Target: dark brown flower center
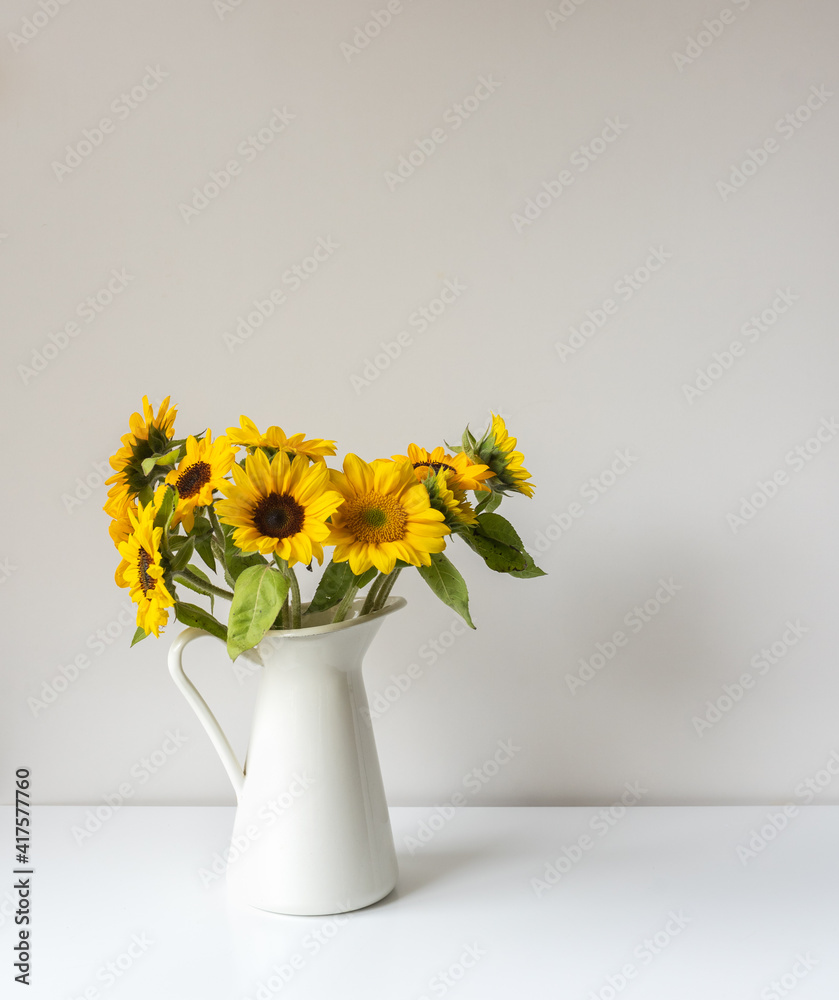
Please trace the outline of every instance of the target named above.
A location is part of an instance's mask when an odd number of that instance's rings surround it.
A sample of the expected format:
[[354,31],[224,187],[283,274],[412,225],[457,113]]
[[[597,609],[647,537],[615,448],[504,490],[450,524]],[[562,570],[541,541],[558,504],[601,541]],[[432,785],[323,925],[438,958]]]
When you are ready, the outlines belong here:
[[212,468],[207,462],[199,461],[188,466],[179,476],[176,485],[180,499],[187,499],[196,495],[212,478]]
[[427,467],[433,470],[436,475],[441,469],[445,469],[455,471],[454,467],[444,462],[417,462],[412,464],[414,469],[425,467]]
[[284,538],[298,533],[302,528],[305,516],[304,508],[289,494],[280,494],[273,492],[262,498],[253,510],[252,514],[253,524],[262,535],[277,538]]
[[139,582],[145,596],[154,589],[156,580],[148,575],[148,569],[153,563],[152,557],[141,547],[139,551],[138,564]]

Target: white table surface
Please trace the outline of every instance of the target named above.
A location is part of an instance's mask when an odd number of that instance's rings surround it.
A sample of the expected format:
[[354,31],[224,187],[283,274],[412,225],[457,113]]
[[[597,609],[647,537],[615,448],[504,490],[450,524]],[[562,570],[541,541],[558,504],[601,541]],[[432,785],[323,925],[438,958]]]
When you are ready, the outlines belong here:
[[[400,864],[399,887],[384,901],[343,917],[285,917],[231,904],[221,877],[204,886],[198,874],[228,845],[234,809],[223,807],[124,807],[90,838],[78,845],[71,829],[84,820],[86,807],[35,807],[33,818],[32,987],[14,983],[11,950],[17,928],[9,914],[13,876],[12,809],[0,809],[5,879],[0,895],[0,996],[60,1000],[83,997],[115,1000],[271,1000],[276,997],[382,1000],[533,998],[557,1000],[775,1000],[837,1000],[839,996],[839,807],[802,807],[770,844],[744,863],[736,850],[781,807],[636,807],[611,826],[592,808],[461,808],[412,854],[405,843],[435,811],[429,808],[395,808],[391,810]],[[539,895],[531,882],[585,833],[592,842],[572,869]]]

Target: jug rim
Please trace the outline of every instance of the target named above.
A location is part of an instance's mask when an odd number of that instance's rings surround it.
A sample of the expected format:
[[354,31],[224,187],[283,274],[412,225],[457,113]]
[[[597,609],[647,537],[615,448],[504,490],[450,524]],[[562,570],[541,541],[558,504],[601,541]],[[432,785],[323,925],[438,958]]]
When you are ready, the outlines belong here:
[[[392,595],[387,598],[385,605],[380,609],[362,616],[358,614],[365,600],[362,596],[353,602],[351,614],[355,615],[336,623],[332,622],[295,629],[272,629],[267,632],[262,640],[275,637],[292,638],[301,638],[339,631],[363,623],[379,619],[396,611],[406,606],[407,602],[404,597]],[[323,612],[316,616],[333,614],[335,609],[328,609]],[[302,604],[303,612],[307,609],[310,602]]]

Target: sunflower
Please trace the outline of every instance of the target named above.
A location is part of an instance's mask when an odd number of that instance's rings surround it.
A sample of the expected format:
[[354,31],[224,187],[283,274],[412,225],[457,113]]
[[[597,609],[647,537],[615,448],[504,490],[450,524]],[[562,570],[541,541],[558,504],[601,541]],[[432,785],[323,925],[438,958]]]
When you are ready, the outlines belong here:
[[229,483],[224,479],[234,462],[235,452],[226,437],[222,436],[212,442],[212,432],[208,429],[204,438],[198,442],[194,436],[187,438],[185,455],[177,467],[166,476],[165,482],[175,487],[179,495],[173,519],[173,525],[183,521],[185,531],[190,532],[194,526],[195,508],[212,504],[214,489],[221,489]]
[[485,462],[490,469],[494,477],[490,482],[492,489],[501,493],[517,492],[532,498],[536,484],[526,482],[532,475],[522,464],[524,458],[523,454],[514,450],[517,442],[515,438],[509,436],[504,420],[499,416],[492,413],[492,423],[481,440],[474,445],[469,454],[473,460]]
[[284,451],[277,451],[270,462],[260,449],[245,459],[244,471],[237,463],[231,466],[235,485],[225,482],[221,488],[227,499],[216,502],[216,508],[223,522],[234,527],[234,543],[244,552],[274,553],[292,565],[299,561],[308,565],[315,556],[321,564],[324,558],[322,544],[329,535],[328,517],[333,514],[342,502],[341,494],[330,488],[328,467],[321,461],[310,466],[305,455],[297,455],[290,459]]
[[129,511],[136,516],[138,514],[136,500],[130,498],[119,515],[112,520],[109,526],[109,533],[116,547],[130,536],[133,530],[129,516]]
[[159,635],[159,629],[168,622],[168,609],[175,603],[165,584],[160,545],[163,528],[152,525],[167,486],[159,487],[152,502],[138,508],[137,513],[129,508],[128,515],[132,533],[126,540],[119,543],[118,548],[122,561],[116,571],[115,578],[118,586],[130,588],[131,599],[138,604],[137,623],[147,634]]
[[333,516],[328,544],[335,544],[334,562],[348,561],[353,574],[360,575],[373,566],[387,575],[393,570],[397,559],[413,565],[430,565],[430,554],[442,551],[445,546],[444,536],[450,533],[442,513],[431,506],[427,491],[418,481],[409,461],[375,460],[370,465],[351,453],[344,459],[344,473],[332,472],[332,482],[345,501]]
[[443,514],[446,524],[452,532],[467,530],[477,525],[478,521],[471,503],[466,498],[465,492],[452,483],[450,473],[445,469],[441,469],[436,475],[431,471],[422,482],[428,494],[431,506]]
[[240,427],[227,428],[227,434],[232,444],[245,447],[251,452],[256,448],[265,448],[273,451],[283,451],[290,455],[303,455],[314,461],[323,461],[325,456],[333,456],[336,452],[335,441],[320,439],[304,440],[305,436],[302,432],[288,437],[279,426],[270,426],[265,433],[261,434],[254,422],[244,415],[240,415]]
[[146,395],[142,399],[143,413],[133,413],[129,420],[129,432],[121,437],[121,447],[110,459],[110,464],[116,473],[106,480],[106,484],[111,486],[104,509],[114,519],[123,515],[131,499],[152,481],[153,470],[147,475],[142,470],[142,461],[154,454],[156,449],[149,441],[150,437],[169,440],[173,435],[177,409],[169,407],[170,396],[164,399],[155,415]]
[[412,443],[408,449],[408,456],[394,454],[393,459],[398,462],[410,462],[419,481],[424,481],[429,474],[436,474],[444,470],[448,473],[449,486],[464,491],[486,491],[490,488],[484,484],[484,480],[492,477],[493,473],[486,465],[474,464],[468,455],[462,452],[455,455],[446,454],[442,446],[438,446],[431,452]]

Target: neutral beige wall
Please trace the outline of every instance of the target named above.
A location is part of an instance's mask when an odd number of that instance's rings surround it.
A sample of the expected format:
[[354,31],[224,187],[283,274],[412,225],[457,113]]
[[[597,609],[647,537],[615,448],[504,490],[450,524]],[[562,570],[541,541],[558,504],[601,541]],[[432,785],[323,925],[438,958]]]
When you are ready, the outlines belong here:
[[[836,308],[837,6],[828,0],[721,1],[591,0],[581,3],[404,0],[400,3],[173,0],[7,0],[2,9],[2,193],[4,505],[0,599],[3,608],[2,791],[18,765],[31,767],[34,795],[43,802],[97,801],[126,784],[134,802],[229,802],[233,795],[207,740],[166,674],[167,638],[132,649],[98,479],[141,396],[174,396],[183,434],[252,419],[331,438],[368,458],[453,439],[500,409],[520,442],[539,489],[506,507],[550,576],[527,582],[492,576],[466,551],[452,554],[470,581],[476,634],[449,633],[453,617],[415,578],[404,581],[410,608],[385,627],[366,669],[386,787],[393,804],[445,803],[459,790],[474,804],[604,802],[638,782],[645,802],[799,802],[839,744],[836,612],[838,426]],[[195,647],[192,667],[239,748],[243,748],[255,681],[235,676],[221,649]],[[517,748],[486,783],[475,777],[503,741]],[[152,772],[152,754],[177,730],[188,737]],[[839,782],[825,769],[817,801],[839,802]],[[66,688],[37,715],[29,706],[47,686]]]

